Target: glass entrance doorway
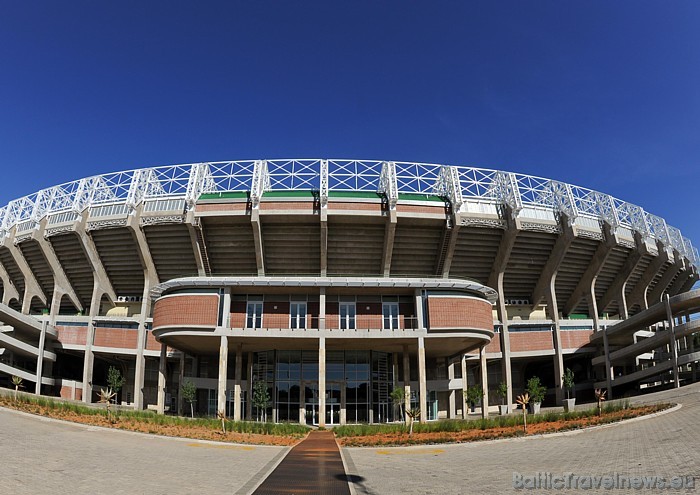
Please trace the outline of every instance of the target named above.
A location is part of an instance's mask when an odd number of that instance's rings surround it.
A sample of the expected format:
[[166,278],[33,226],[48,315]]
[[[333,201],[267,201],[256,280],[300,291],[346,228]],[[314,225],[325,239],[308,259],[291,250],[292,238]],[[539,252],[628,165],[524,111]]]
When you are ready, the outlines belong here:
[[326,404],[326,411],[320,411],[318,382],[306,382],[304,386],[304,394],[306,417],[306,424],[319,426],[321,414],[324,414],[326,425],[336,425],[340,424],[341,388],[341,383],[335,382],[330,382],[326,384],[325,398]]

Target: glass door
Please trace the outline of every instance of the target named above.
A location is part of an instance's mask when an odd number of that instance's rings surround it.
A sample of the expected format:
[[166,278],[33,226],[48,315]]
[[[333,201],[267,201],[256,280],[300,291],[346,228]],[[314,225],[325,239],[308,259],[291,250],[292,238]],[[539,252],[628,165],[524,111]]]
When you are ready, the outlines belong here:
[[338,425],[340,421],[341,385],[339,382],[329,382],[326,386],[326,425]]
[[306,417],[306,424],[311,425],[319,425],[319,407],[318,384],[317,382],[306,382],[304,385],[304,397]]

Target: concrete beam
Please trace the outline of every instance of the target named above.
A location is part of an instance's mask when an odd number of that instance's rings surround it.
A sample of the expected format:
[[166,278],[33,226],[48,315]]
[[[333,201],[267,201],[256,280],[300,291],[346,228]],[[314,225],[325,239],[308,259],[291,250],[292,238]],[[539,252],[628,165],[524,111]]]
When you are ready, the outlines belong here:
[[668,267],[655,286],[648,292],[648,303],[652,305],[663,300],[663,296],[664,292],[675,278],[683,271],[686,269],[685,261],[681,255],[676,251],[674,249],[674,263],[672,266]]
[[262,234],[258,208],[253,207],[251,213],[251,224],[253,232],[255,254],[256,256],[256,261],[258,276],[265,276],[264,255],[264,251]]
[[12,299],[16,299],[20,303],[20,296],[16,288],[4,266],[0,263],[0,279],[2,280],[3,286],[2,304],[9,305],[9,303]]
[[25,283],[25,288],[22,301],[22,308],[21,312],[25,314],[29,314],[31,301],[34,297],[38,297],[45,306],[49,306],[47,298],[23,255],[14,243],[15,238],[14,229],[9,237],[4,239],[2,244],[9,252],[23,276]]
[[185,222],[189,233],[198,273],[198,276],[202,277],[211,275],[207,271],[204,260],[206,256],[205,249],[206,251],[206,246],[200,244],[199,238],[204,239],[204,233],[202,225],[195,226],[193,223],[194,218],[192,212],[188,212],[187,218]]
[[[444,236],[449,238],[443,239],[443,243],[446,243],[445,250],[440,252],[436,264],[436,275],[448,278],[452,262],[455,252],[460,228],[460,224],[455,224],[453,218],[449,218],[445,228]],[[439,269],[441,264],[443,268]]]
[[390,276],[391,270],[391,266],[397,219],[395,209],[390,209],[388,219],[385,228],[385,234],[384,249],[382,259],[382,264],[381,268],[382,274],[386,277]]
[[556,271],[550,280],[547,296],[547,300],[550,316],[553,322],[553,331],[554,361],[555,395],[557,404],[561,404],[563,400],[563,352],[561,338],[561,333],[558,307],[557,303],[555,286],[556,280]]
[[492,266],[491,273],[488,280],[488,286],[493,288],[497,286],[499,274],[504,273],[517,237],[518,231],[512,211],[508,207],[504,207],[505,211],[506,228],[501,239],[500,245]]
[[567,301],[563,308],[563,313],[568,315],[574,310],[581,300],[587,296],[595,286],[596,280],[599,274],[617,242],[615,236],[612,232],[611,227],[607,224],[603,224],[604,239],[598,246],[587,268],[576,287]]
[[488,387],[488,371],[487,364],[486,355],[484,347],[480,347],[479,351],[481,374],[481,383],[483,392],[482,403],[482,418],[488,418],[489,398]]
[[219,361],[218,387],[217,402],[217,413],[220,415],[225,416],[226,412],[226,390],[228,361],[228,337],[223,334],[220,338]]
[[661,242],[657,242],[658,254],[647,267],[627,299],[628,307],[631,307],[638,303],[643,310],[648,308],[647,291],[649,286],[662,266],[668,261],[668,253]]
[[626,286],[630,278],[637,268],[645,255],[649,254],[646,244],[641,238],[639,234],[635,232],[635,241],[636,249],[630,252],[624,264],[598,304],[598,308],[604,313],[607,308],[616,299],[620,308],[619,312],[624,318],[628,317],[627,307],[625,293]]
[[540,303],[542,299],[546,297],[551,279],[559,269],[573,241],[575,236],[567,218],[563,214],[561,222],[563,233],[558,237],[536,284],[531,297],[532,309],[534,311]]
[[419,407],[421,412],[420,417],[420,423],[427,423],[427,386],[425,352],[424,337],[418,337],[418,361],[419,383]]
[[327,211],[327,207],[322,204],[321,208],[320,221],[320,270],[321,276],[327,276],[327,266],[328,234]]
[[54,281],[54,292],[50,311],[52,323],[55,323],[55,319],[59,309],[59,307],[54,307],[54,302],[59,292],[58,303],[60,307],[60,301],[63,296],[67,295],[75,307],[82,312],[84,308],[82,303],[78,297],[76,292],[57,257],[50,242],[44,236],[47,220],[45,217],[39,224],[39,229],[33,233],[32,237],[37,243],[52,272]]
[[117,300],[117,296],[102,262],[93,240],[86,230],[87,218],[88,216],[86,211],[82,216],[79,222],[75,223],[75,230],[93,273],[93,277],[100,289],[102,293],[107,295],[110,300],[113,304]]

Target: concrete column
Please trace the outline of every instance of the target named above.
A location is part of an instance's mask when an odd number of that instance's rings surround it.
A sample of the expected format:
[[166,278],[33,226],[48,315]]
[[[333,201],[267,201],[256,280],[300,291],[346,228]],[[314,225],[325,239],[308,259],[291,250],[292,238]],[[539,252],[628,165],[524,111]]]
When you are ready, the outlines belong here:
[[502,326],[500,334],[502,359],[501,362],[501,369],[503,378],[507,386],[507,395],[505,399],[509,413],[512,412],[513,396],[513,386],[510,353],[511,355],[510,346],[507,310],[505,304],[505,297],[503,287],[503,273],[499,273],[497,279],[498,291],[497,314]]
[[[410,398],[411,394],[410,375],[410,358],[408,350],[408,345],[403,345],[403,365],[404,387],[404,410],[406,411],[410,410],[411,406],[411,402]],[[409,416],[405,415],[404,420],[408,423],[408,417]]]
[[242,364],[242,345],[240,342],[236,347],[235,375],[234,376],[234,421],[241,421],[242,404],[241,401],[242,390],[241,386]]
[[45,345],[46,329],[47,329],[48,321],[42,321],[42,327],[40,336],[39,340],[37,360],[36,371],[36,375],[35,394],[40,396],[41,392],[41,382],[43,371],[43,365]]
[[[449,419],[456,419],[456,390],[452,389],[449,389],[448,404],[448,409],[447,414]],[[447,362],[448,383],[450,383],[454,380],[455,376],[455,363],[453,362],[451,363]]]
[[184,408],[181,391],[184,381],[185,356],[185,353],[181,351],[180,355],[179,366],[179,387],[178,391],[177,412],[178,417],[183,415],[183,406]]
[[462,353],[461,358],[462,386],[462,419],[468,419],[468,412],[467,393],[468,383],[467,368],[466,355]]
[[326,358],[325,337],[319,337],[319,378],[318,382],[319,390],[319,420],[318,422],[320,427],[325,427],[326,425],[325,419],[326,415]]
[[325,323],[326,315],[326,294],[325,287],[321,287],[319,295],[319,305],[318,326],[319,330],[325,330],[326,326],[326,321]]
[[555,389],[556,404],[562,404],[564,396],[563,383],[563,353],[561,341],[561,335],[557,301],[555,289],[556,271],[550,281],[547,296],[547,300],[549,307],[550,317],[553,323],[553,328],[552,332],[554,351],[554,367]]
[[246,416],[247,420],[252,420],[252,403],[253,372],[254,356],[253,352],[247,352],[247,391],[246,412]]
[[344,383],[341,383],[341,394],[340,401],[341,399],[340,410],[340,414],[339,421],[340,425],[344,425],[347,423],[347,419],[346,402],[347,404],[346,389]]
[[606,381],[607,397],[608,401],[612,399],[612,388],[613,372],[610,358],[610,354],[608,338],[607,329],[605,329],[603,335],[605,362]]
[[422,292],[420,289],[416,289],[414,294],[415,296],[415,309],[417,322],[416,323],[416,328],[421,329],[425,329],[426,325],[423,308],[423,303]]
[[678,361],[678,349],[676,339],[675,324],[670,303],[670,298],[668,294],[664,294],[664,300],[669,328],[669,345],[671,353],[674,379],[674,388],[680,388]]
[[481,347],[479,351],[480,358],[481,378],[483,392],[484,394],[482,398],[482,418],[487,418],[488,416],[489,393],[488,392],[488,372],[485,348]]
[[220,343],[219,366],[218,387],[217,408],[217,412],[222,415],[225,415],[226,411],[226,387],[227,377],[228,355],[228,338],[225,336],[220,336]]
[[165,410],[165,391],[166,381],[167,359],[167,346],[161,342],[161,347],[159,364],[158,383],[157,410],[157,414],[164,414]]
[[100,303],[103,293],[99,288],[97,281],[95,281],[91,301],[88,323],[86,338],[83,371],[82,396],[82,402],[91,403],[92,401],[94,354],[92,347],[94,340],[94,318],[98,315]]
[[424,337],[418,337],[418,360],[419,382],[419,406],[421,411],[420,420],[421,424],[427,422],[427,390],[426,371]]

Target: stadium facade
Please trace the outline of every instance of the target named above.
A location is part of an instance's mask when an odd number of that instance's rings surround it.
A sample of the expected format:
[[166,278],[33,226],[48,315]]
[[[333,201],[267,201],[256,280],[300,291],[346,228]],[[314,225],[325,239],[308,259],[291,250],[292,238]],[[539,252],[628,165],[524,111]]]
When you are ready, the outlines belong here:
[[[265,414],[275,420],[324,425],[354,422],[382,422],[397,419],[389,394],[397,386],[405,387],[407,404],[421,408],[423,420],[466,416],[466,389],[483,384],[482,413],[497,405],[496,384],[507,383],[509,405],[531,376],[539,376],[548,387],[547,404],[562,402],[564,368],[574,370],[578,397],[591,396],[594,387],[606,386],[617,396],[629,389],[695,379],[699,353],[695,353],[695,314],[700,297],[689,290],[698,279],[698,252],[679,230],[642,208],[592,190],[552,180],[513,173],[458,166],[383,161],[312,159],[230,161],[146,168],[91,177],[49,188],[13,201],[0,210],[0,279],[2,284],[0,377],[18,376],[34,384],[34,392],[93,402],[110,366],[119,366],[128,380],[118,399],[124,405],[181,413],[180,384],[189,379],[197,386],[196,410],[201,414],[225,413],[237,420]],[[266,383],[271,403],[258,409],[251,398],[257,382]]]

